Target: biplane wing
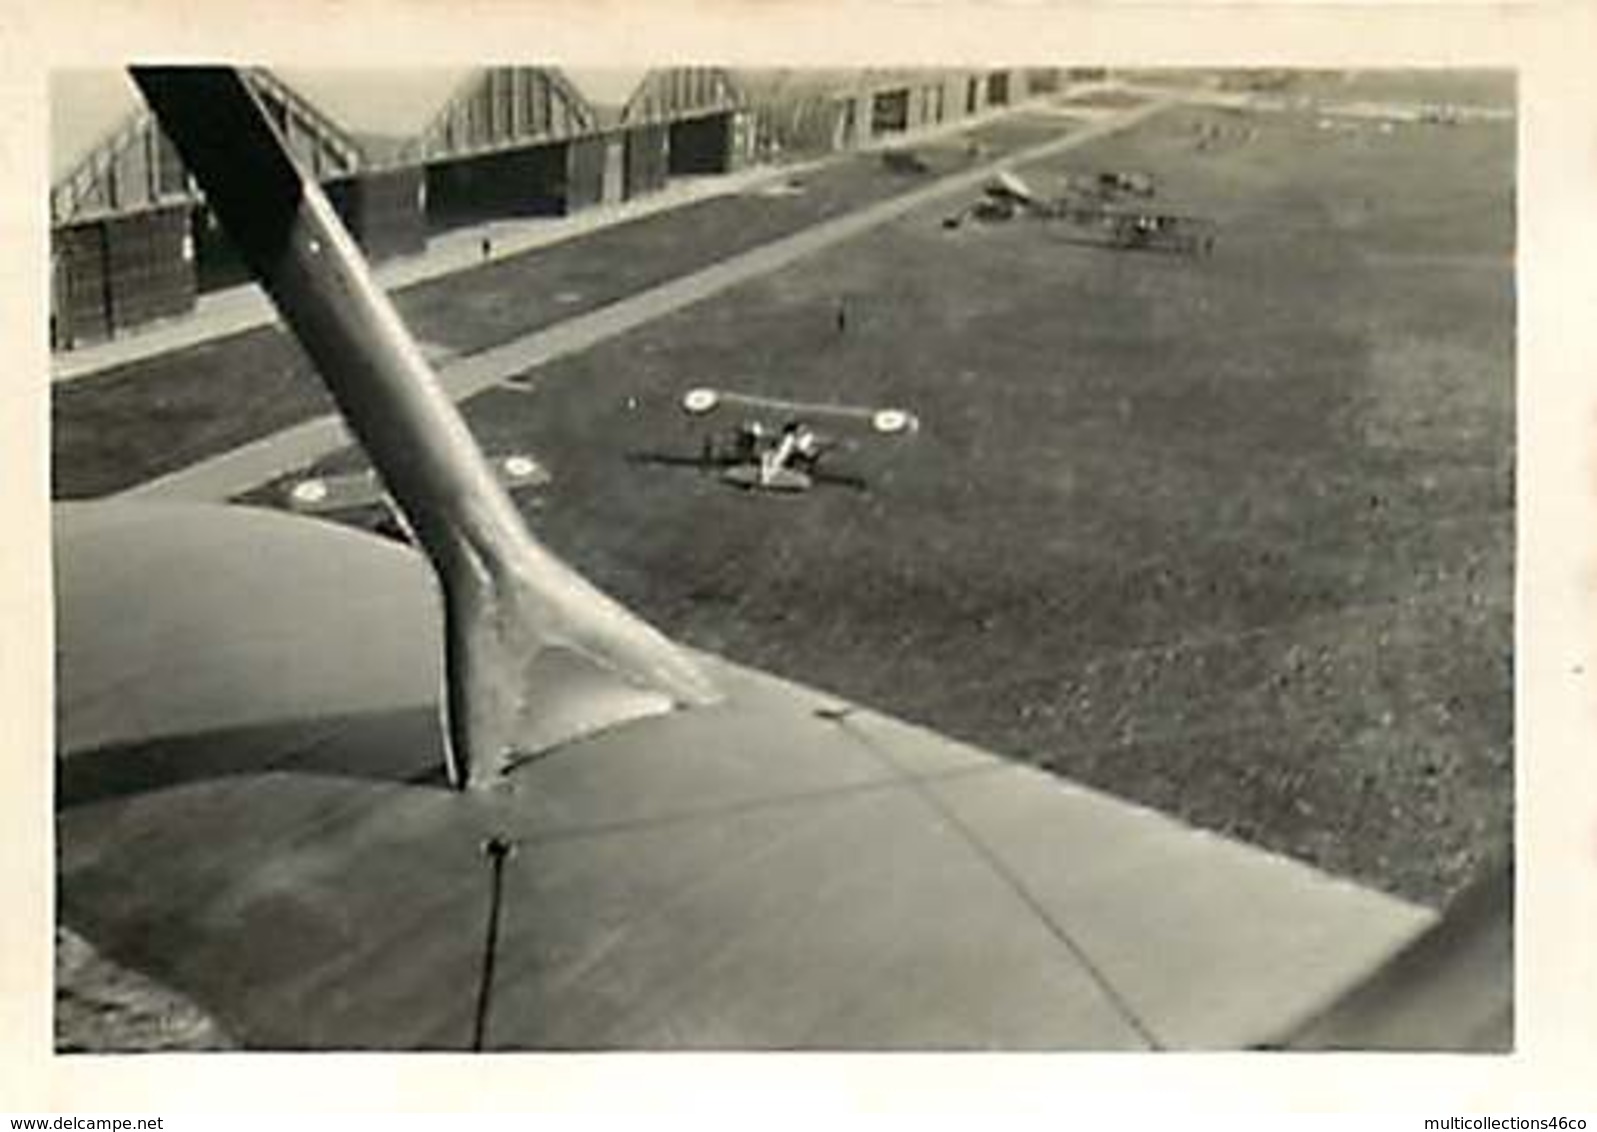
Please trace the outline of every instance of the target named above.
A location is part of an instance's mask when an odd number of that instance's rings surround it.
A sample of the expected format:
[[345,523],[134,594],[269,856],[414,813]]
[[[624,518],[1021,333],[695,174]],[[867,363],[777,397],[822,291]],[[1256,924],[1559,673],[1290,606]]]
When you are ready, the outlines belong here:
[[842,428],[883,436],[899,436],[911,434],[919,429],[919,419],[908,410],[891,407],[877,408],[795,400],[724,391],[706,387],[697,387],[684,394],[680,403],[684,412],[694,417],[707,417],[724,409],[743,409],[750,415],[762,415],[779,420],[800,420],[807,424],[822,425],[834,430]]
[[[427,554],[362,533],[264,509],[125,503],[61,504],[56,511],[58,914],[105,955],[188,996],[244,1047],[277,1049],[922,1048],[1230,1048],[1269,1039],[1375,967],[1434,919],[1428,911],[794,684],[637,632],[546,549],[479,525],[508,511],[489,472],[450,478],[461,448],[421,453],[443,465],[410,478],[391,473],[418,455],[391,435],[441,412],[402,323],[349,297],[370,284],[348,239],[318,244],[272,290],[395,491]],[[508,761],[483,791],[446,770],[461,679],[532,692],[522,705],[545,740],[536,757]],[[498,571],[550,598],[500,612],[541,632],[544,645],[486,672],[452,654],[459,569]],[[228,72],[176,68],[141,74],[163,125],[180,146],[191,143],[184,108],[236,120],[246,89]],[[247,246],[281,255],[285,240],[322,239],[296,223],[300,202],[267,199],[252,211],[221,210]],[[657,648],[669,647],[664,672],[689,672],[719,693],[667,712],[614,705],[627,686],[647,695]],[[227,131],[219,159],[194,170],[215,202],[250,168],[229,170]],[[335,288],[314,279],[324,252],[356,272]],[[328,364],[325,334],[349,320],[343,367]],[[390,387],[381,342],[407,363]],[[449,538],[451,516],[487,543]],[[585,612],[600,619],[596,637],[572,622]]]
[[1217,235],[1217,224],[1210,218],[1186,214],[1142,211],[1110,205],[1063,204],[1058,207],[1052,217],[1063,221],[1068,240],[1127,250],[1143,250],[1195,256],[1207,255],[1213,251]]
[[1005,169],[994,174],[985,187],[987,195],[995,197],[1005,197],[1029,205],[1037,203],[1038,197],[1029,184],[1013,171]]
[[[219,505],[63,504],[57,515],[60,917],[109,957],[186,995],[244,1047],[271,1049],[949,1048],[976,1049],[1233,1048],[1268,1039],[1363,975],[1431,922],[1427,911],[796,684],[701,655],[723,702],[599,731],[511,770],[508,790],[457,793],[443,781],[438,711],[444,622],[425,559],[404,544],[270,510]],[[572,712],[594,691],[582,669],[549,654],[534,672]],[[516,847],[497,883],[483,847],[496,838]]]
[[[282,491],[282,504],[296,513],[312,515],[329,515],[389,503],[388,493],[374,469],[348,473],[309,476],[290,482]],[[515,453],[490,458],[495,477],[507,490],[546,485],[550,480],[549,472],[536,460],[526,454]]]

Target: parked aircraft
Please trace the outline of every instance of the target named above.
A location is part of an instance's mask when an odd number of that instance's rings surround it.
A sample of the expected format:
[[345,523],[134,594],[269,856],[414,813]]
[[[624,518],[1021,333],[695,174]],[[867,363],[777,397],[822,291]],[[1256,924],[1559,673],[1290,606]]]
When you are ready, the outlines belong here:
[[[895,408],[871,408],[765,397],[700,387],[690,390],[681,398],[681,409],[693,418],[705,420],[729,410],[740,414],[735,424],[704,434],[697,463],[703,467],[721,469],[723,481],[745,489],[778,492],[805,492],[818,481],[839,479],[821,471],[823,457],[854,439],[904,437],[918,431],[919,420],[907,410]],[[847,479],[853,485],[864,481]]]
[[993,223],[1025,218],[1054,222],[1068,241],[1123,250],[1147,250],[1195,256],[1212,254],[1216,240],[1216,225],[1208,218],[1116,202],[1153,196],[1154,182],[1147,174],[1131,172],[1105,172],[1092,179],[1080,174],[1066,180],[1066,191],[1056,198],[1043,198],[1017,175],[1006,171],[996,175],[985,188],[983,198],[943,219],[943,227],[956,230],[972,219]]

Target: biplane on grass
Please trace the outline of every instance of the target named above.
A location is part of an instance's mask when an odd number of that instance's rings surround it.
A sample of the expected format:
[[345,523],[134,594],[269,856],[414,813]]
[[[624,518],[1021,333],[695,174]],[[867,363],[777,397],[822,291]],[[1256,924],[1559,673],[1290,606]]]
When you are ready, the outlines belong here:
[[1094,172],[1071,171],[1063,176],[1062,185],[1066,195],[1109,201],[1129,197],[1145,199],[1152,198],[1156,192],[1156,181],[1151,173],[1133,170],[1102,170]]
[[865,479],[824,465],[830,454],[877,440],[904,439],[920,429],[917,415],[903,408],[859,406],[778,398],[700,387],[687,391],[678,402],[683,413],[705,426],[696,455],[668,457],[653,455],[641,457],[649,462],[683,464],[718,472],[723,482],[746,490],[779,493],[801,493],[822,482],[863,489]]
[[1217,234],[1215,222],[1206,217],[1149,210],[1086,206],[1065,206],[1055,213],[1054,218],[1063,222],[1063,239],[1122,250],[1142,250],[1189,256],[1207,256],[1213,253]]

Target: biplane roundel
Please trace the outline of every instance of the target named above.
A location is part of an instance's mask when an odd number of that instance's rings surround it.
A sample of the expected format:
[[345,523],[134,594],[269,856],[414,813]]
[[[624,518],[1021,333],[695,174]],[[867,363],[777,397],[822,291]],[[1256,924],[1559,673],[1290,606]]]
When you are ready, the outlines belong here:
[[706,387],[695,387],[683,394],[680,401],[682,410],[691,416],[705,416],[723,408],[741,410],[743,422],[776,428],[788,422],[798,422],[831,430],[858,428],[885,435],[903,434],[917,430],[920,422],[915,414],[903,408],[862,406],[733,392]]

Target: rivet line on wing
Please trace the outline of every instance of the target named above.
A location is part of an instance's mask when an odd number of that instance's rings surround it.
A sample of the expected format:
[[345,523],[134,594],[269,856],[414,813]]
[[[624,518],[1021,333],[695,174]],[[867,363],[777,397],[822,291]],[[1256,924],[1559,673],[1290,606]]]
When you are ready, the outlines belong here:
[[929,786],[927,782],[910,774],[885,748],[866,733],[850,723],[854,708],[820,708],[814,714],[831,722],[902,777],[910,788],[917,792],[1015,894],[1082,966],[1109,1002],[1152,1050],[1159,1051],[1168,1048],[1066,928],[1054,918],[1020,878]]

